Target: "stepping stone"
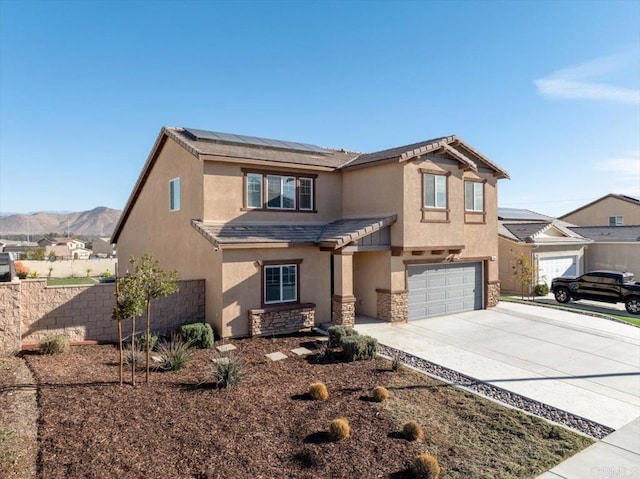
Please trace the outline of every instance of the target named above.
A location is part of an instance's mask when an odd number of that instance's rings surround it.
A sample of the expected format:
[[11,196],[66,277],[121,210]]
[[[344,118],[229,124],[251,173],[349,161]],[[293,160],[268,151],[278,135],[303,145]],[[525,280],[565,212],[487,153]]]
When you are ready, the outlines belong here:
[[152,361],[156,363],[160,363],[163,362],[162,358],[159,356],[151,356]]
[[220,352],[226,352],[238,349],[232,344],[222,344],[224,345],[217,346],[216,349]]
[[277,361],[282,360],[288,358],[288,356],[287,356],[281,352],[278,351],[273,353],[267,354],[266,355],[267,358],[273,361]]
[[212,362],[222,364],[228,364],[229,362],[229,358],[227,357],[221,357],[219,358],[214,358],[213,357]]
[[329,339],[328,336],[322,336],[314,338],[315,341],[320,342],[328,342]]
[[307,355],[312,354],[312,351],[304,347],[300,347],[298,348],[292,349],[291,352],[297,356],[303,356]]

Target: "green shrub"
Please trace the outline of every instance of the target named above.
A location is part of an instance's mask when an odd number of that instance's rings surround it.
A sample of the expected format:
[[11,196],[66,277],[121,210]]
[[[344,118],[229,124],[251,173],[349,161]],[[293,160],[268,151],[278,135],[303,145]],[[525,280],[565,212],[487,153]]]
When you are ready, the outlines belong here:
[[438,479],[441,471],[437,459],[433,456],[427,453],[422,453],[414,458],[410,466],[411,471],[416,479]]
[[212,347],[214,343],[214,336],[212,328],[208,323],[196,322],[192,323],[187,323],[178,327],[178,334],[184,342],[189,342],[192,347],[199,349],[208,349]]
[[69,342],[68,337],[64,334],[57,334],[53,335],[49,335],[40,340],[39,345],[40,351],[44,354],[55,354],[64,353],[69,350]]
[[156,366],[158,369],[176,371],[185,367],[188,362],[192,359],[193,353],[190,343],[182,341],[179,337],[172,337],[170,341],[162,340],[157,344],[157,355],[159,359]]
[[325,384],[321,382],[317,382],[310,385],[309,390],[309,395],[312,399],[326,401],[329,397],[329,393]]
[[342,340],[344,337],[357,336],[358,334],[353,328],[348,326],[339,325],[337,326],[332,326],[328,329],[329,341],[329,347],[336,347],[340,345]]
[[[142,350],[146,351],[146,335],[140,335],[142,336],[136,337],[135,341],[136,347]],[[153,351],[156,347],[158,343],[159,338],[157,334],[152,333],[149,338],[149,342],[150,350]]]
[[357,335],[355,336],[351,336],[343,337],[340,344],[343,350],[343,354],[346,361],[351,362],[351,361],[372,359],[376,357],[377,353],[378,343],[377,339],[367,336]]
[[415,421],[410,421],[405,423],[403,427],[403,434],[407,440],[412,441],[420,440],[420,441],[424,439],[424,433],[422,428],[420,424]]
[[382,402],[388,399],[389,397],[389,393],[387,389],[382,386],[378,386],[373,389],[372,394],[372,398],[377,402]]
[[213,359],[215,363],[213,374],[215,382],[219,388],[226,388],[231,387],[239,383],[244,374],[244,362],[238,353],[231,353],[223,355],[216,353]]
[[546,296],[549,292],[549,288],[547,284],[545,283],[540,283],[542,284],[537,284],[534,288],[534,295],[537,296]]
[[338,441],[349,437],[350,433],[350,427],[347,418],[337,418],[330,423],[329,432],[330,437],[335,441]]

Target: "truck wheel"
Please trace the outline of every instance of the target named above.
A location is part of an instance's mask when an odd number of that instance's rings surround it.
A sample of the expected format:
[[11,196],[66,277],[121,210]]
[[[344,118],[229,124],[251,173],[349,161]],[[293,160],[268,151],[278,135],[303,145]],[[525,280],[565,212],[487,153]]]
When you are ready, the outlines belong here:
[[560,302],[561,303],[567,303],[571,300],[570,295],[568,288],[564,287],[559,287],[555,289],[554,294],[556,301]]
[[631,297],[625,300],[625,307],[628,313],[633,314],[640,314],[640,297],[635,296],[637,297]]

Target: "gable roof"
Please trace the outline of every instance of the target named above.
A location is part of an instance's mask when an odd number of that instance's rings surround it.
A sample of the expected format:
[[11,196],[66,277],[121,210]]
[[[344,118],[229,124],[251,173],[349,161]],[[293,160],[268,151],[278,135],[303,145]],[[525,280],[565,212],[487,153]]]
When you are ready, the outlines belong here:
[[608,198],[612,198],[627,202],[636,205],[640,207],[640,199],[632,196],[619,194],[615,194],[611,193],[606,195],[591,202],[578,208],[563,215],[559,217],[561,219],[574,214]]
[[533,237],[537,234],[548,229],[551,225],[551,223],[539,222],[534,223],[504,223],[503,225],[514,237],[520,241],[533,242]]
[[192,220],[192,226],[218,248],[233,245],[277,244],[318,246],[338,249],[358,240],[394,223],[397,219],[396,214],[391,216],[341,219],[325,224],[301,223],[297,224],[245,223],[207,223],[200,221]]
[[343,165],[341,169],[350,169],[366,167],[386,162],[396,161],[401,162],[408,161],[432,153],[447,153],[462,164],[461,168],[477,171],[478,167],[478,162],[491,169],[498,178],[509,178],[508,173],[461,139],[455,135],[433,139],[367,154],[362,154]]
[[509,178],[508,173],[492,162],[457,136],[450,136],[367,154],[362,154],[341,149],[326,148],[308,144],[187,128],[165,126],[161,130],[155,142],[130,195],[111,237],[111,243],[116,243],[123,227],[168,137],[201,161],[208,160],[230,161],[251,164],[251,162],[272,162],[276,166],[333,171],[352,168],[362,168],[376,165],[384,161],[393,161],[404,162],[428,153],[445,152],[461,163],[461,168],[477,171],[479,162],[494,172],[494,176],[501,178]]
[[595,242],[640,242],[640,226],[606,226],[584,227],[572,227],[574,226],[568,228],[576,233]]

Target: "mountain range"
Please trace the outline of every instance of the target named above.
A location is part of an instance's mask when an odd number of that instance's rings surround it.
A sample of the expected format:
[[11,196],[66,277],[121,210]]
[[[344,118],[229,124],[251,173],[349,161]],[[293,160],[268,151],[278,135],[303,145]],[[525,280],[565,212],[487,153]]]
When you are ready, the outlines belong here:
[[122,211],[104,207],[97,207],[88,211],[64,213],[38,212],[30,214],[14,214],[0,216],[0,236],[15,234],[41,235],[52,233],[89,236],[110,236],[114,229]]

